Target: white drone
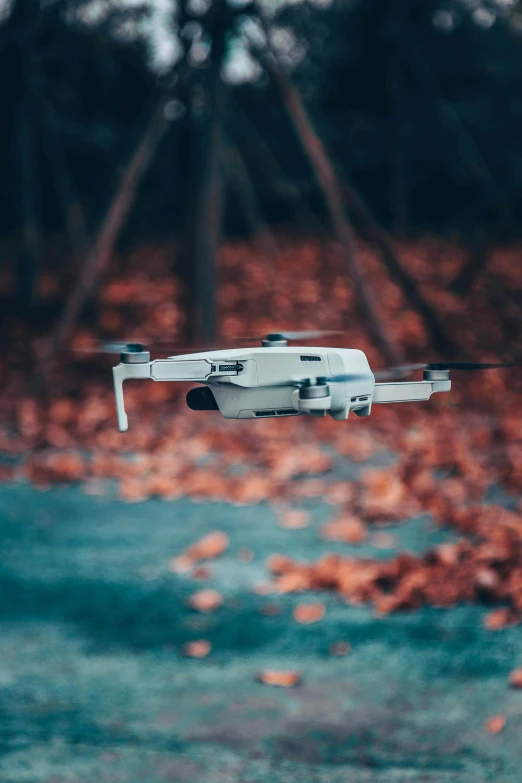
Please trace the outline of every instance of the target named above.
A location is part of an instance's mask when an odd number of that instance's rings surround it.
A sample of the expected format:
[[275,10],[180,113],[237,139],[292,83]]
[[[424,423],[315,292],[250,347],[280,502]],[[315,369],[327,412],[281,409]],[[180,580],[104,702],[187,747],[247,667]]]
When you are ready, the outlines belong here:
[[[203,386],[189,390],[186,403],[192,410],[219,410],[225,418],[242,419],[281,417],[301,415],[324,416],[328,414],[337,420],[346,420],[352,410],[359,416],[369,416],[373,403],[407,402],[428,400],[434,392],[447,392],[451,389],[450,373],[451,369],[474,370],[513,366],[509,364],[489,364],[457,362],[407,365],[373,373],[362,350],[342,348],[289,346],[287,341],[318,338],[324,331],[272,333],[263,338],[259,347],[219,350],[180,355],[151,361],[149,351],[140,343],[104,346],[101,350],[108,352],[120,352],[120,362],[113,370],[118,426],[123,433],[129,427],[124,405],[123,382],[129,379],[151,379],[155,381],[196,382]],[[399,380],[414,370],[423,370],[423,381]],[[385,377],[388,382],[375,382]]]

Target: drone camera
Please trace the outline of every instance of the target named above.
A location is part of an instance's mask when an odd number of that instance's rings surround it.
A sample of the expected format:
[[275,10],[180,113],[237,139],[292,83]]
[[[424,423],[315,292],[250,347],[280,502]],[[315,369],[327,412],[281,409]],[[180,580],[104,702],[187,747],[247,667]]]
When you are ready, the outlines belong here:
[[186,396],[186,400],[188,407],[192,410],[218,410],[218,406],[211,390],[206,385],[189,390]]

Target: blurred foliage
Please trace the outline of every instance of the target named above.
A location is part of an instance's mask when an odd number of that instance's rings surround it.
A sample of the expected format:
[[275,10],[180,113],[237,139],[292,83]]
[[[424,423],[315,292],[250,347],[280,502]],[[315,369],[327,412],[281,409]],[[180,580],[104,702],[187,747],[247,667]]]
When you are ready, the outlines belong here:
[[[324,141],[341,173],[353,179],[383,223],[407,235],[433,231],[469,235],[479,221],[497,236],[518,235],[522,187],[522,115],[517,98],[522,83],[519,6],[508,2],[457,0],[374,0],[343,2],[329,4],[304,2],[271,9],[273,44],[294,75]],[[256,142],[245,125],[245,114],[309,204],[321,215],[322,203],[310,170],[263,68],[248,53],[247,36],[254,14],[253,4],[238,7],[192,3],[166,4],[148,4],[61,0],[41,4],[34,0],[17,0],[5,5],[0,33],[0,67],[4,121],[0,129],[1,151],[0,228],[5,233],[20,225],[21,155],[20,146],[25,112],[36,129],[34,147],[37,213],[45,232],[59,232],[62,218],[40,124],[52,130],[70,168],[90,226],[96,224],[157,92],[168,86],[172,93],[169,130],[159,148],[135,204],[129,234],[134,239],[180,232],[186,217],[192,176],[198,175],[187,152],[195,119],[204,112],[209,100],[204,87],[218,17],[228,30],[224,71],[230,86],[225,113],[227,136],[250,144],[248,166],[267,221],[290,224],[292,217],[275,181],[256,165]],[[226,192],[226,232],[248,231],[233,192]],[[181,61],[188,66],[180,76]]]

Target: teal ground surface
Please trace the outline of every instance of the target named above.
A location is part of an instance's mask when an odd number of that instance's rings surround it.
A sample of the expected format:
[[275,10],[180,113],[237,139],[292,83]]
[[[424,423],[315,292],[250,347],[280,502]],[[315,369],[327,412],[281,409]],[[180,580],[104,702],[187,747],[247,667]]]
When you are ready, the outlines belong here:
[[[522,628],[489,634],[480,626],[484,608],[464,607],[447,611],[430,610],[378,619],[369,608],[349,608],[332,596],[326,596],[327,618],[316,625],[300,626],[291,620],[291,608],[303,596],[263,597],[252,593],[252,586],[266,578],[264,559],[278,550],[306,560],[332,549],[389,557],[391,551],[327,544],[317,540],[317,526],[333,512],[321,503],[309,504],[315,524],[304,530],[281,530],[269,506],[235,507],[224,504],[199,504],[186,500],[128,505],[107,497],[87,497],[78,489],[53,489],[44,493],[21,484],[0,487],[0,780],[4,783],[74,783],[81,781],[144,783],[175,781],[182,783],[434,783],[522,783],[522,693],[507,688],[508,671],[522,664]],[[186,597],[201,584],[168,572],[168,559],[200,536],[214,528],[229,532],[231,550],[212,566],[212,584],[225,595],[225,605],[214,615],[199,615],[186,608]],[[428,518],[419,518],[396,530],[399,547],[420,552],[449,535],[435,529]],[[288,667],[303,672],[302,685],[291,690],[270,689],[254,680],[259,669]],[[207,660],[189,660],[179,653],[184,641],[208,638],[214,647]],[[499,712],[509,718],[505,731],[496,737],[484,732],[484,721]],[[348,640],[354,649],[347,657],[332,659],[328,653],[330,643]],[[272,618],[258,611],[267,601],[280,603],[283,613]],[[239,563],[236,552],[246,546],[256,553],[251,563]]]

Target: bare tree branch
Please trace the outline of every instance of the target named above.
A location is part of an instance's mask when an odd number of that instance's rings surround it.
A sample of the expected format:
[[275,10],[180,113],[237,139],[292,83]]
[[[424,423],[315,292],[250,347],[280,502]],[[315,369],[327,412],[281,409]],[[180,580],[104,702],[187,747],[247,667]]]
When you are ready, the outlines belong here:
[[216,72],[209,85],[209,107],[210,115],[208,132],[205,136],[208,143],[208,150],[202,150],[202,154],[205,158],[201,171],[196,215],[197,219],[195,242],[196,286],[195,286],[197,314],[197,339],[206,341],[216,338],[217,328],[216,295],[216,260],[220,242],[222,203],[221,165],[222,149],[222,117],[225,86],[219,74],[221,62],[215,66]]
[[456,354],[457,345],[448,333],[432,305],[426,300],[415,281],[411,278],[403,267],[395,250],[392,239],[378,221],[352,185],[345,180],[343,182],[343,194],[347,205],[349,209],[359,222],[368,239],[374,242],[379,250],[381,258],[393,279],[397,282],[409,304],[422,317],[433,346],[446,356],[450,357]]
[[[200,69],[189,89],[190,121],[189,125],[191,158],[187,171],[188,182],[192,195],[189,201],[188,231],[184,251],[184,276],[189,299],[187,331],[189,339],[206,342],[211,341],[216,337],[218,329],[216,300],[217,278],[216,264],[221,235],[222,199],[222,179],[221,175],[223,147],[222,137],[224,108],[227,91],[221,75],[232,11],[225,0],[215,0],[200,19],[211,42],[210,56],[205,69]],[[193,271],[187,268],[193,264]]]
[[238,115],[237,122],[241,131],[239,146],[251,153],[249,157],[251,161],[268,180],[274,189],[288,204],[300,229],[305,233],[312,231],[317,235],[325,235],[325,228],[319,218],[308,205],[304,199],[298,187],[280,164],[256,126],[236,103]]
[[451,290],[460,295],[463,296],[469,292],[480,275],[485,270],[489,263],[491,250],[486,233],[482,228],[478,227],[473,232],[467,251],[466,257],[459,272],[451,285]]
[[39,191],[39,176],[37,150],[30,101],[26,98],[20,102],[17,120],[19,183],[18,202],[22,240],[21,245],[21,251],[16,270],[19,303],[23,310],[27,310],[31,307],[37,294],[38,272],[40,245],[40,214]]
[[237,147],[227,146],[227,159],[226,174],[231,186],[236,193],[239,206],[243,213],[246,222],[258,245],[264,258],[277,263],[279,253],[276,241],[271,230],[264,220],[244,159]]
[[103,220],[93,245],[87,256],[76,284],[57,323],[43,358],[43,365],[51,365],[57,353],[66,342],[86,301],[90,298],[101,275],[107,266],[122,228],[134,202],[137,191],[167,125],[165,109],[165,97],[162,97],[156,105],[149,121],[124,171],[112,200]]
[[47,157],[58,200],[64,221],[70,245],[74,255],[77,268],[82,266],[88,250],[89,240],[85,224],[83,208],[64,149],[57,136],[55,119],[56,114],[50,102],[46,96],[46,83],[45,76],[36,52],[28,51],[25,63],[28,84],[32,100],[38,120],[44,151]]
[[[333,165],[308,115],[298,92],[285,72],[280,66],[273,51],[260,52],[267,70],[279,90],[284,104],[291,119],[302,146],[307,155],[323,195],[340,247],[343,263],[354,285],[357,307],[367,326],[370,336],[387,362],[392,364],[400,363],[402,357],[399,351],[389,338],[379,312],[378,305],[364,277],[356,256],[353,233],[344,211],[342,188]],[[269,33],[265,26],[268,46]]]

